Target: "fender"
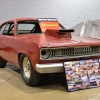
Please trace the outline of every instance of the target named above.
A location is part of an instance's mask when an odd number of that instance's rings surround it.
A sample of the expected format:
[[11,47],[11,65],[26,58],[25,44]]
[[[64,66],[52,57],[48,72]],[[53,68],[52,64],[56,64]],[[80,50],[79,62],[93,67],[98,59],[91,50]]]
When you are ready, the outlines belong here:
[[23,51],[19,51],[18,54],[18,64],[20,60],[20,55],[23,54],[27,55],[29,58],[31,62],[34,69],[37,69],[35,67],[36,63],[40,62],[40,54],[36,52],[32,53],[34,52]]

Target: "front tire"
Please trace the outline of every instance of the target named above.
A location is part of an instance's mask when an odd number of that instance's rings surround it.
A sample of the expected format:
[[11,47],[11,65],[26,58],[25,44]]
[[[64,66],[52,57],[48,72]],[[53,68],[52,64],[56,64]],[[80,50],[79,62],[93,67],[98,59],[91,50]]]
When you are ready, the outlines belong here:
[[5,67],[7,62],[4,60],[0,58],[0,68],[4,68],[4,65]]
[[30,86],[34,86],[38,84],[40,81],[41,75],[35,71],[33,67],[32,66],[31,62],[28,56],[24,54],[22,54],[20,58],[20,69],[21,75],[23,79],[26,84],[26,85]]

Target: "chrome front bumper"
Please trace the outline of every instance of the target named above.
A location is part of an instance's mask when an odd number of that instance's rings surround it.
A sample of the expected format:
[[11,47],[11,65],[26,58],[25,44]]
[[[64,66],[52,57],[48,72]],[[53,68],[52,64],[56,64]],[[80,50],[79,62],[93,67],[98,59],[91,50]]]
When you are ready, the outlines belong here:
[[36,71],[39,73],[59,73],[64,72],[64,70],[63,63],[51,63],[47,64],[36,64]]

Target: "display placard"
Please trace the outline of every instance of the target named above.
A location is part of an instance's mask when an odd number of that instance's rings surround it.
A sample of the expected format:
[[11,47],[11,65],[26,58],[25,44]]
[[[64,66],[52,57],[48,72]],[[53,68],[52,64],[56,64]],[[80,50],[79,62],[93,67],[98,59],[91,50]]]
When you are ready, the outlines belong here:
[[60,26],[58,22],[52,21],[51,22],[47,21],[48,22],[41,22],[39,23],[41,28],[42,32],[44,32],[49,29],[51,29],[54,30],[52,29],[56,30],[60,30]]
[[84,60],[74,61],[64,62],[64,65],[66,77],[68,89],[68,91],[72,91],[84,89],[88,88],[99,87],[100,85],[100,68],[99,64],[100,60],[98,59],[90,59],[88,60]]

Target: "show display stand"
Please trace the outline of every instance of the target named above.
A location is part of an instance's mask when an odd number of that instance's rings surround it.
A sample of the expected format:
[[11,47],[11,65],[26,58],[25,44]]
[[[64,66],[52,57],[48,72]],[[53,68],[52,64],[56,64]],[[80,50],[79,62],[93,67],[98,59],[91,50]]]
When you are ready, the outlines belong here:
[[66,78],[68,89],[69,92],[79,90],[90,88],[99,87],[100,85],[100,66],[99,62],[100,64],[100,59],[91,59],[87,60],[83,60],[75,61],[64,62],[64,65]]

